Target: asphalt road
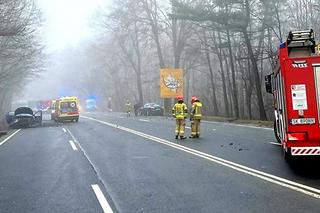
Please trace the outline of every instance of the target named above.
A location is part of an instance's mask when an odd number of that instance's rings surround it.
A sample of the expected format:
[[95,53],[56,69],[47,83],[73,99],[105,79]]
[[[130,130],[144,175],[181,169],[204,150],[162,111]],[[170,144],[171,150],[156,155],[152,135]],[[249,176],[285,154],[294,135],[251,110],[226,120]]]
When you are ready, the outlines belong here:
[[[250,127],[225,123],[202,122],[202,134],[200,139],[174,140],[174,122],[171,118],[153,117],[128,117],[120,113],[85,113],[77,123],[68,123],[56,125],[49,125],[39,128],[22,129],[0,138],[0,212],[133,212],[305,212],[320,212],[320,182],[319,159],[299,160],[293,165],[288,165],[283,159],[280,147],[274,144],[275,140],[271,129]],[[191,130],[187,129],[187,135]]]

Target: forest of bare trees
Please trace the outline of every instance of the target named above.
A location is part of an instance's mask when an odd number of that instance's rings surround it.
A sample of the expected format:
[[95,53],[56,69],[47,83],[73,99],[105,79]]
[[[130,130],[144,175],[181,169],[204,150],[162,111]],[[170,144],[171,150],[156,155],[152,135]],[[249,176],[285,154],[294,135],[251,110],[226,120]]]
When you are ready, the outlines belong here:
[[[123,109],[126,100],[137,103],[155,102],[170,106],[172,100],[165,101],[160,98],[159,81],[161,68],[182,68],[184,72],[184,91],[185,101],[189,102],[192,95],[198,96],[204,104],[205,115],[220,116],[241,119],[272,119],[272,98],[264,90],[264,75],[270,73],[277,57],[277,46],[286,39],[289,30],[314,29],[318,41],[320,37],[320,5],[317,0],[149,0],[113,0],[109,9],[100,12],[92,23],[92,27],[98,35],[97,39],[92,40],[79,47],[64,51],[65,57],[61,55],[58,61],[65,64],[64,76],[76,75],[78,80],[72,83],[73,87],[79,91],[83,97],[94,93],[106,105],[107,100],[111,97],[115,111]],[[5,0],[0,2],[0,113],[7,109],[12,97],[21,92],[28,80],[42,70],[43,54],[41,43],[38,37],[38,32],[41,22],[34,0]]]
[[290,30],[314,29],[316,35],[320,36],[320,6],[316,0],[205,0],[114,0],[111,9],[99,18],[99,28],[102,32],[101,39],[87,48],[88,58],[94,66],[90,68],[89,73],[97,73],[100,78],[86,83],[91,84],[100,84],[105,90],[100,92],[102,96],[113,98],[114,105],[121,107],[128,98],[135,103],[156,102],[163,103],[159,95],[159,68],[183,68],[185,77],[185,98],[187,102],[191,96],[196,95],[203,101],[206,115],[222,116],[245,119],[260,119],[264,120],[272,118],[272,98],[264,91],[264,75],[270,73],[275,63],[278,45],[285,40],[287,35]]
[[14,96],[19,95],[27,82],[29,80],[42,70],[42,47],[39,39],[37,36],[37,30],[40,25],[40,19],[39,12],[36,7],[34,0],[1,0],[0,3],[0,101],[0,112],[2,116],[9,107]]

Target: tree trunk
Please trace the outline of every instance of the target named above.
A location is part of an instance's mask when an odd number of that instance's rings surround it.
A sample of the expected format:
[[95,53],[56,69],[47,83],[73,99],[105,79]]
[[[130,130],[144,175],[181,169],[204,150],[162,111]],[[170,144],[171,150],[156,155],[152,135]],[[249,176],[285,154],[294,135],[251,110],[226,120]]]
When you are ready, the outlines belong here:
[[233,105],[234,102],[233,98],[232,87],[230,78],[229,65],[228,60],[225,54],[224,55],[224,59],[226,68],[227,78],[227,82],[228,90],[227,90],[229,94],[228,96],[229,98],[229,103],[230,103],[229,105],[232,118],[234,114]]
[[215,34],[212,35],[214,36],[213,38],[215,45],[218,49],[217,54],[219,62],[220,67],[220,71],[222,82],[223,95],[225,110],[227,118],[228,117],[230,117],[229,104],[227,90],[226,82],[225,73],[223,62],[223,56],[221,46],[222,41],[221,40],[221,36],[219,31],[218,33],[218,38],[219,44],[217,44],[215,36]]
[[237,118],[239,118],[239,108],[238,99],[237,88],[235,72],[234,62],[233,57],[231,45],[230,33],[228,27],[227,30],[227,36],[228,50],[230,61],[231,72],[232,78],[232,88],[233,102],[235,114],[236,119]]
[[159,37],[159,32],[157,14],[158,10],[156,1],[151,2],[154,3],[154,12],[153,10],[149,4],[147,0],[146,0],[142,2],[144,5],[145,10],[147,14],[151,28],[151,29],[155,43],[156,43],[157,53],[159,61],[160,68],[165,68],[165,64],[162,52],[162,50]]
[[259,111],[259,117],[261,120],[265,120],[267,119],[264,107],[264,103],[262,95],[261,85],[260,74],[258,68],[257,61],[254,55],[248,33],[246,29],[243,29],[243,33],[246,45],[247,45],[248,53],[249,53],[249,57],[251,61],[253,74],[255,86],[255,90],[256,92],[258,105]]
[[[205,48],[205,53],[208,65],[208,67],[210,75],[210,81],[212,89],[212,100],[214,111],[214,115],[218,115],[219,111],[217,102],[216,91],[216,87],[214,81],[214,75],[211,63],[210,55],[208,47],[206,46]],[[207,45],[207,41],[206,34],[205,30],[203,30],[204,39],[205,45],[206,45]]]
[[[247,29],[247,26],[242,29],[242,31],[247,48],[248,52],[248,53],[252,66],[253,75],[254,79],[256,93],[257,97],[257,101],[259,110],[259,117],[262,121],[267,119],[265,110],[261,87],[261,82],[260,75],[258,67],[257,60],[254,54],[249,36]],[[247,21],[247,25],[249,25],[250,19],[250,5],[248,0],[246,0],[245,3],[246,17]]]
[[139,104],[142,105],[143,103],[143,93],[141,77],[142,70],[141,65],[142,64],[141,59],[140,43],[138,35],[138,29],[136,23],[135,24],[135,30],[136,34],[135,38],[136,46],[135,44],[136,48],[137,62],[136,77],[137,75],[137,84],[139,100]]

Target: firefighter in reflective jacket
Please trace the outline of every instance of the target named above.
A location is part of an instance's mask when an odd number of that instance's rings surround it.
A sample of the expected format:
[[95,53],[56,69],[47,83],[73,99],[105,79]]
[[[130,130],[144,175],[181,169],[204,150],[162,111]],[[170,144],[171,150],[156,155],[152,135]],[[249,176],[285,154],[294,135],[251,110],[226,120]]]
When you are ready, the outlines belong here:
[[130,117],[131,109],[132,108],[131,104],[129,100],[127,100],[126,105],[125,103],[126,109],[127,117]]
[[180,135],[180,139],[185,139],[186,137],[184,136],[185,128],[185,120],[187,116],[188,113],[187,106],[183,101],[183,97],[182,96],[178,96],[177,99],[178,102],[173,106],[172,111],[173,116],[176,118],[176,126],[175,133],[176,137],[174,138],[178,139]]
[[192,107],[190,115],[191,127],[191,134],[190,138],[199,138],[200,136],[200,123],[202,116],[201,111],[202,107],[202,103],[199,101],[197,97],[192,97],[191,101]]

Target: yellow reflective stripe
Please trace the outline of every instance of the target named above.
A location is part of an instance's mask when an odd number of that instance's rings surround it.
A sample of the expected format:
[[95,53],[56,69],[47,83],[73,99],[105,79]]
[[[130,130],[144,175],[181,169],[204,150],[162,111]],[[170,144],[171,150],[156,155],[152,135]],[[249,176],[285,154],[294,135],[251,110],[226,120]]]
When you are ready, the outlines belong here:
[[175,114],[177,118],[184,118],[187,114],[187,108],[185,104],[183,102],[182,104],[178,103],[174,105],[174,114]]
[[198,102],[197,101],[194,105],[194,115],[197,116],[201,117],[202,113],[201,112],[202,104]]

